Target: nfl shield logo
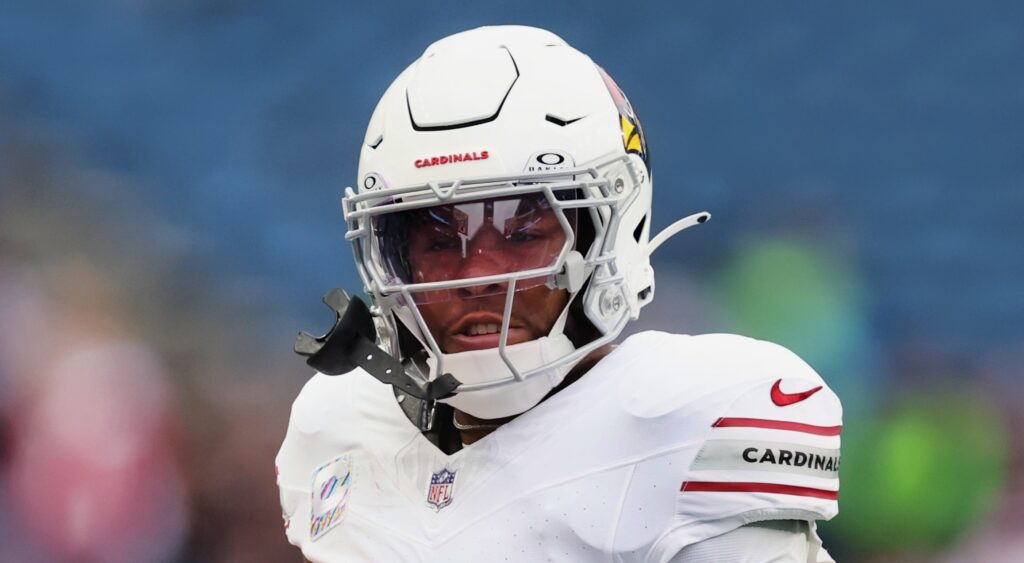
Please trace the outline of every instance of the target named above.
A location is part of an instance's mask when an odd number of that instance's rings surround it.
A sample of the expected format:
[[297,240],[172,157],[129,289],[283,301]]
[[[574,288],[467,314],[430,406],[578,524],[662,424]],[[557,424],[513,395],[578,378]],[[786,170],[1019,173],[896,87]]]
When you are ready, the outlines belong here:
[[433,507],[437,512],[451,503],[456,473],[446,468],[436,473],[432,474],[427,495],[427,503]]

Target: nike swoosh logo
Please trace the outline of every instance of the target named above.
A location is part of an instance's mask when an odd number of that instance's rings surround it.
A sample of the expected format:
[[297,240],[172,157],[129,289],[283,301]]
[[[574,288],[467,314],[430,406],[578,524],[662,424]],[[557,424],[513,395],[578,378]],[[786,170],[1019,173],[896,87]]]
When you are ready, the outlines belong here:
[[781,379],[778,379],[771,388],[771,398],[774,404],[780,407],[791,405],[803,401],[822,389],[822,385],[797,393],[785,393],[780,389]]

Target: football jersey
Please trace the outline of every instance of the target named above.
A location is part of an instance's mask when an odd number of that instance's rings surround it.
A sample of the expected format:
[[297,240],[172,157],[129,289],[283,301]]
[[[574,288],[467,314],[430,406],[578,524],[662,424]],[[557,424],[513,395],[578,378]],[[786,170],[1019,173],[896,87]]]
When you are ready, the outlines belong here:
[[277,458],[278,482],[288,539],[311,561],[569,561],[664,562],[688,545],[729,532],[747,523],[766,520],[828,520],[837,513],[841,405],[837,397],[808,365],[782,346],[734,335],[718,334],[691,336],[647,331],[628,338],[577,381],[475,443],[447,456],[410,424],[390,388],[360,369],[338,377],[314,375],[295,400],[286,437]]

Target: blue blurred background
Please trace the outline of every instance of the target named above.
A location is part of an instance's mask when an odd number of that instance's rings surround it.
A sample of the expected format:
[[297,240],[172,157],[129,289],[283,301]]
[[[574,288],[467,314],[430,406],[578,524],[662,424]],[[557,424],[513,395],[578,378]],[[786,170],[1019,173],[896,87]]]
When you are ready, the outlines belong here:
[[290,403],[310,373],[289,350],[297,329],[325,329],[331,317],[318,298],[332,286],[359,288],[337,202],[355,174],[359,144],[374,105],[392,79],[432,41],[456,31],[496,22],[548,27],[603,65],[629,95],[648,134],[656,180],[654,229],[695,210],[710,209],[715,221],[672,240],[655,255],[658,301],[632,330],[729,331],[778,341],[804,356],[840,394],[846,407],[840,517],[820,527],[827,546],[840,561],[1024,561],[1024,439],[1014,430],[1024,422],[1024,251],[1024,4],[1013,2],[652,3],[523,1],[496,6],[473,2],[392,3],[246,0],[4,0],[0,5],[0,561],[283,561],[300,556],[283,540],[272,461],[285,429]]

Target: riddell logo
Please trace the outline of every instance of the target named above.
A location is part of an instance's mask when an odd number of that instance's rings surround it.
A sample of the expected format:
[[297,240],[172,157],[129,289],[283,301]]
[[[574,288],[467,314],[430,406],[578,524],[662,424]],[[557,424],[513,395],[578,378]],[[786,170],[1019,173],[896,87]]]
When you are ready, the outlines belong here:
[[489,158],[489,152],[485,150],[478,152],[471,152],[438,156],[421,159],[417,159],[414,164],[418,168],[449,164],[454,163],[479,160],[484,160]]

